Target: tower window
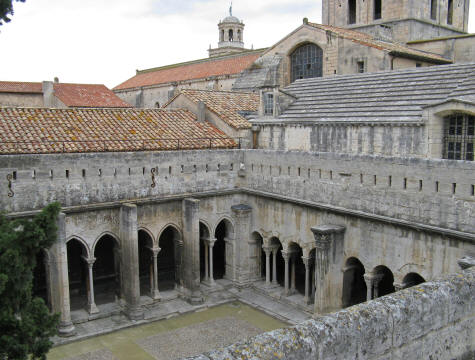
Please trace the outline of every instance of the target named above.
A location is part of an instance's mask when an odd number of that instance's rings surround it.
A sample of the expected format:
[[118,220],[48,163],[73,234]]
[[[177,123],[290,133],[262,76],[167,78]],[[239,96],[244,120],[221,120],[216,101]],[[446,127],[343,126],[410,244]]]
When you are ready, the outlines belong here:
[[267,115],[273,115],[273,111],[274,99],[273,93],[272,93],[269,92],[264,94],[264,114]]
[[313,78],[322,76],[323,50],[319,47],[313,44],[306,44],[296,49],[290,56],[291,60],[291,83],[298,79]]
[[229,41],[232,42],[233,42],[234,38],[233,40],[233,31],[231,28],[229,31]]
[[382,15],[382,1],[380,0],[375,0],[374,3],[374,20],[376,20],[381,19]]
[[448,0],[448,5],[447,20],[447,24],[452,25],[453,21],[453,0]]
[[473,116],[462,114],[455,114],[444,119],[444,152],[443,156],[445,159],[460,160],[474,161],[475,123],[475,116]]
[[437,18],[437,0],[431,0],[431,15],[430,15],[432,20],[436,20]]
[[357,61],[357,72],[360,73],[364,73],[365,71],[365,65],[364,61]]
[[356,0],[349,0],[348,5],[348,24],[355,24],[356,22]]

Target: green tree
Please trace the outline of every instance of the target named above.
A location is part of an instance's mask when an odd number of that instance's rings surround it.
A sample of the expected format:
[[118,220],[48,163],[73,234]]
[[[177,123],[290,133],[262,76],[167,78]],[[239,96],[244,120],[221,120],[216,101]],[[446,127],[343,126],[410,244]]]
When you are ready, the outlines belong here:
[[[10,22],[11,20],[8,15],[13,15],[14,13],[13,6],[13,2],[14,0],[0,0],[0,27],[4,23]],[[16,1],[25,2],[25,0],[15,0]]]
[[33,297],[32,293],[33,283],[33,271],[36,265],[36,257],[39,251],[50,247],[56,240],[57,229],[56,220],[61,206],[57,203],[53,203],[42,210],[39,214],[32,218],[16,219],[9,219],[0,214],[0,360],[7,360],[46,359],[46,354],[53,345],[49,338],[57,333],[58,315],[52,315],[42,299]]

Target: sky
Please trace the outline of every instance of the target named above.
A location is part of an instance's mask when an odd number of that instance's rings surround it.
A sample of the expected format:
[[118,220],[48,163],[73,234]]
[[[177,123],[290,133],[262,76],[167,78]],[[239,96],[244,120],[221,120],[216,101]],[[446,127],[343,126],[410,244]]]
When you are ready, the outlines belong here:
[[[228,15],[230,0],[26,0],[25,4],[14,2],[15,13],[11,22],[0,27],[0,81],[45,81],[58,77],[60,82],[104,84],[111,88],[134,76],[136,69],[144,69],[208,57],[207,49],[211,46],[216,48],[218,40],[218,21]],[[233,14],[244,21],[246,25],[244,32],[244,41],[247,48],[252,46],[256,49],[272,45],[302,24],[302,19],[307,16],[311,22],[321,22],[321,0],[233,0]],[[475,33],[475,0],[471,0],[469,31]]]

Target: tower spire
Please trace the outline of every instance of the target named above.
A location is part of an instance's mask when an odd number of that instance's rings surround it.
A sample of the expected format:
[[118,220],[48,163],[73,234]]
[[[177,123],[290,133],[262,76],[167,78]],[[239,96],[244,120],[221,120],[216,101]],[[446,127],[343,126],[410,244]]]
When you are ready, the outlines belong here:
[[231,17],[232,15],[232,0],[230,6],[229,11]]

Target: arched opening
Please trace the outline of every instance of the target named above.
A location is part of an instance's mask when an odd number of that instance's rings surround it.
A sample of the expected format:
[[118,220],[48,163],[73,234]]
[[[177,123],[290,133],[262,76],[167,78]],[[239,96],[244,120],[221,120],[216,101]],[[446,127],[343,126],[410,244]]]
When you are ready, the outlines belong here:
[[139,230],[138,235],[139,266],[140,288],[140,295],[142,296],[147,295],[152,296],[153,282],[153,254],[152,250],[153,246],[153,241],[151,236],[147,232],[143,230]]
[[291,64],[291,82],[300,79],[313,78],[322,76],[323,64],[323,50],[315,44],[308,43],[301,46],[294,50],[290,56]]
[[178,275],[180,259],[179,248],[180,234],[173,226],[169,226],[161,233],[159,240],[159,246],[161,249],[158,255],[157,261],[158,263],[158,286],[160,291],[171,290],[175,289],[175,287],[179,280],[179,273]]
[[233,36],[234,36],[233,30],[231,28],[228,33],[228,41],[233,42],[234,40]]
[[409,288],[420,284],[425,282],[425,280],[423,277],[416,273],[410,273],[406,275],[403,280],[403,288]]
[[380,297],[395,292],[394,283],[394,278],[393,274],[390,269],[384,266],[380,265],[375,268],[373,272],[378,275],[382,275],[377,285],[377,294],[375,291],[373,294],[374,298]]
[[343,280],[342,303],[344,308],[358,304],[366,301],[367,293],[367,287],[363,275],[365,274],[365,270],[363,264],[356,258],[349,258],[345,264],[343,276]]
[[251,235],[251,239],[254,243],[255,249],[251,259],[252,263],[251,265],[253,270],[252,275],[259,279],[265,279],[266,275],[266,255],[263,249],[263,239],[261,235],[257,232],[253,232]]
[[291,286],[292,290],[295,290],[302,295],[305,295],[305,274],[306,276],[305,266],[302,258],[303,254],[302,248],[296,243],[292,243],[289,247],[289,251],[292,253],[290,266],[291,266],[290,274],[291,278]]
[[309,254],[310,260],[311,258],[310,277],[310,300],[309,298],[310,303],[313,303],[315,298],[315,265],[316,253],[316,249],[312,249]]
[[448,4],[447,19],[447,23],[448,25],[452,25],[453,23],[453,0],[448,0]]
[[72,239],[67,242],[67,252],[68,270],[69,286],[70,306],[71,310],[77,310],[85,308],[87,304],[87,293],[89,288],[88,283],[89,280],[88,275],[88,267],[85,261],[87,257],[87,251],[83,243],[76,239]]
[[[273,282],[275,283],[274,279],[278,280],[276,281],[280,286],[284,287],[285,283],[285,263],[284,259],[282,255],[282,250],[283,248],[281,243],[279,239],[275,237],[273,237],[270,241],[272,246],[273,246],[277,249],[275,259],[276,257],[275,265],[276,273],[273,274]],[[272,262],[272,266],[274,269],[274,265]],[[273,257],[272,260],[273,262]]]
[[47,306],[50,307],[50,302],[48,288],[48,281],[47,276],[48,272],[46,260],[46,252],[42,250],[37,253],[36,258],[36,263],[35,267],[33,271],[33,281],[32,296],[42,298]]
[[215,233],[215,237],[216,239],[213,250],[213,262],[214,266],[213,271],[214,275],[214,279],[221,279],[225,277],[226,273],[226,243],[225,239],[230,239],[233,232],[232,225],[228,220],[225,219],[220,222],[216,228]]
[[356,22],[356,0],[349,0],[348,3],[348,24],[355,24]]
[[221,30],[220,35],[220,42],[224,42],[224,38],[225,32],[224,30]]
[[210,241],[210,232],[207,226],[202,222],[199,223],[200,241],[200,281],[207,280],[206,275],[208,274],[209,277],[209,257],[208,260],[208,269],[206,269],[207,264],[206,261],[206,251],[208,251],[208,255],[209,255],[209,251],[205,243]]
[[382,15],[382,1],[380,0],[374,0],[374,20],[378,20],[381,19]]
[[99,239],[95,247],[94,254],[95,260],[93,268],[93,276],[96,304],[104,304],[114,302],[120,297],[120,261],[118,251],[119,249],[116,240],[110,235],[105,235]]

